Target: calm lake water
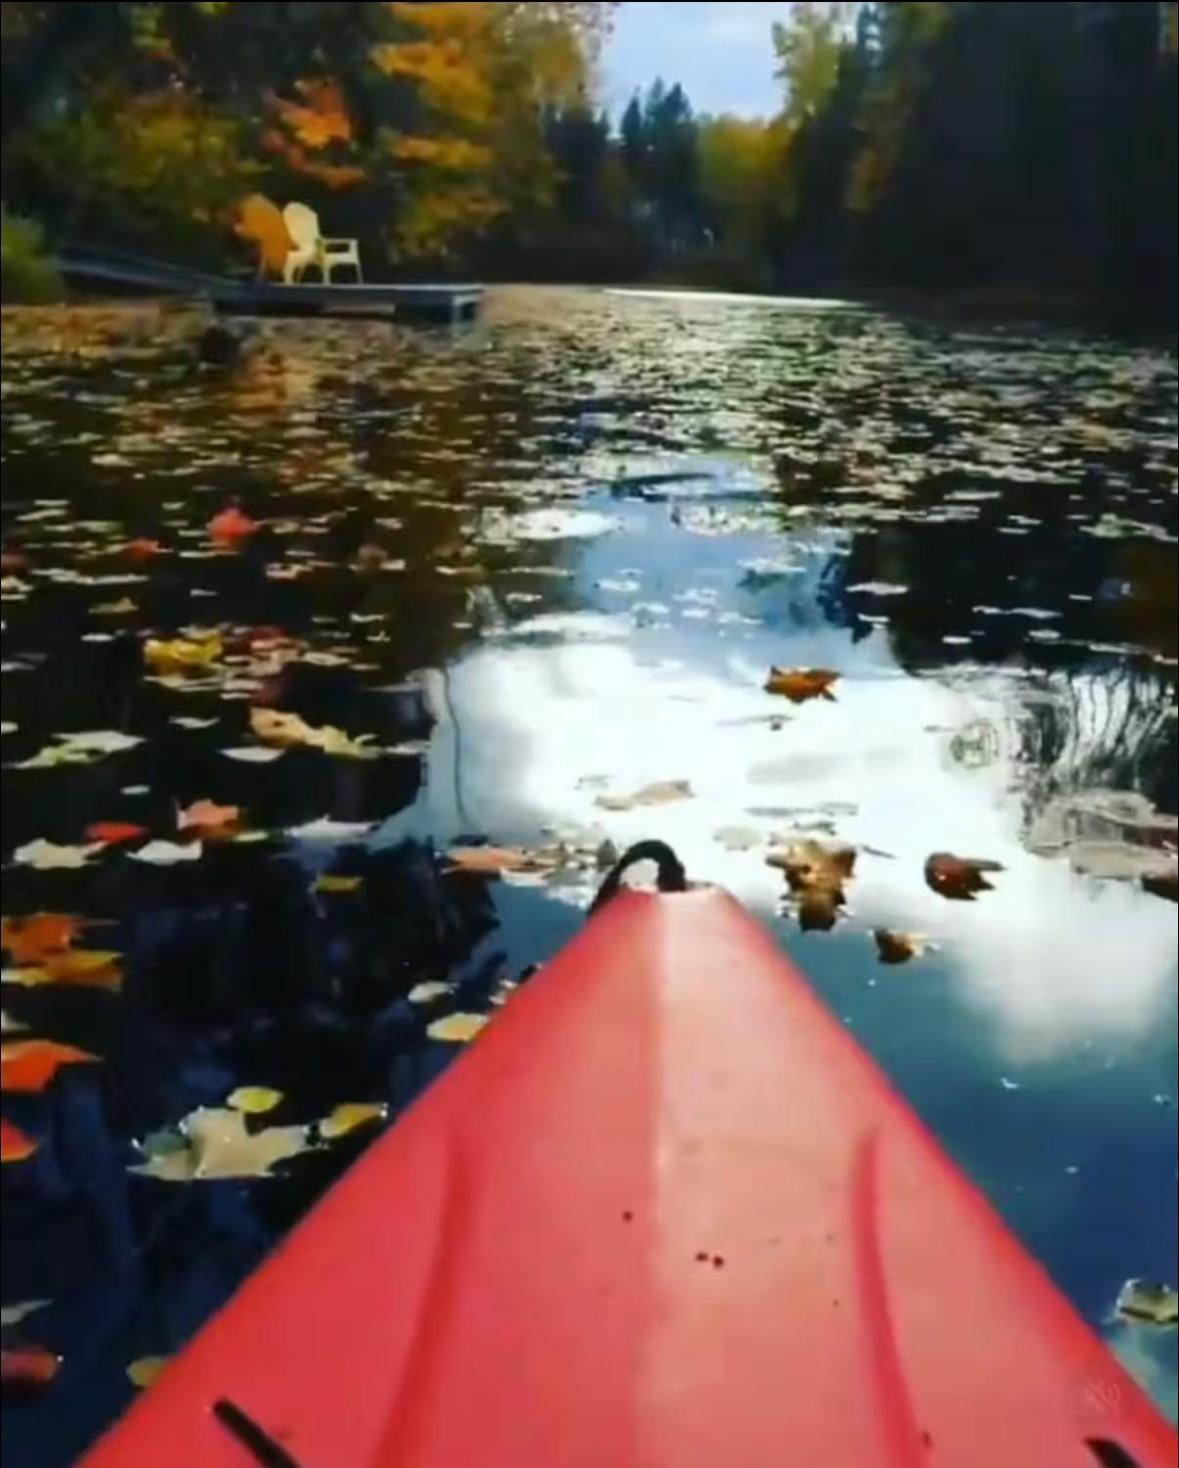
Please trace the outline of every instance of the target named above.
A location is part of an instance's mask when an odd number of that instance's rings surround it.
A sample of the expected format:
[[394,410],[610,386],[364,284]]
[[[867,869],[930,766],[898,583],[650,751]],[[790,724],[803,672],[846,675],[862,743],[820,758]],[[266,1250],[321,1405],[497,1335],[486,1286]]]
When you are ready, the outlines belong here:
[[[39,1148],[3,1169],[3,1304],[48,1301],[8,1331],[63,1357],[45,1392],[4,1409],[8,1468],[65,1465],[130,1398],[129,1362],[171,1354],[375,1133],[362,1128],[276,1164],[272,1177],[176,1182],[127,1170],[186,1146],[177,1124],[247,1083],[284,1093],[252,1126],[308,1126],[346,1100],[403,1105],[456,1051],[425,1028],[449,1011],[486,1012],[583,923],[600,844],[656,835],[674,844],[694,877],[722,881],[752,906],[1070,1297],[1170,1413],[1176,1412],[1176,1334],[1114,1322],[1112,1303],[1127,1276],[1174,1280],[1176,1248],[1176,922],[1172,903],[1108,872],[1166,856],[1176,808],[1176,365],[1173,356],[1099,341],[1003,330],[949,331],[838,305],[505,289],[459,334],[344,323],[267,323],[247,365],[230,372],[195,367],[193,318],[143,308],[4,317],[4,913],[66,912],[92,919],[78,945],[122,953],[123,987],[5,982],[6,1043],[44,1036],[102,1058],[63,1066],[42,1091],[4,1095],[4,1112]],[[830,932],[802,932],[765,850],[798,831],[861,848],[845,914]],[[252,761],[251,706],[266,704],[371,740],[378,758],[341,758],[311,747]],[[571,851],[552,876],[499,881],[444,870],[443,853],[460,838]],[[30,865],[30,842],[79,843],[94,822],[126,822],[167,843],[160,866],[133,856],[147,838],[96,848],[75,868]],[[923,883],[923,861],[939,849],[1003,863],[978,902],[947,902]],[[143,641],[219,628],[222,647],[205,666],[145,668]],[[837,671],[834,699],[792,703],[762,691],[770,665]],[[239,818],[176,860],[177,812],[200,798],[239,807]],[[924,933],[934,946],[900,968],[877,963],[874,927]],[[261,529],[218,547],[205,527],[234,495]],[[36,758],[80,730],[133,737],[91,740],[86,764]],[[686,780],[687,798],[618,810],[613,797]],[[452,986],[424,1004],[405,996],[430,981]]]

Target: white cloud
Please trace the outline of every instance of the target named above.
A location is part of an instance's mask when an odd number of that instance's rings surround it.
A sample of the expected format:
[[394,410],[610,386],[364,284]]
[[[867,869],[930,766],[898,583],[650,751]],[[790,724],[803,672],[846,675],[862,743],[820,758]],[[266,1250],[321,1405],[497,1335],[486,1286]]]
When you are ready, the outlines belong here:
[[605,101],[615,114],[625,105],[632,92],[644,89],[658,76],[668,83],[680,82],[697,112],[734,112],[746,115],[771,115],[780,106],[781,86],[773,76],[775,61],[771,40],[771,23],[785,19],[792,8],[788,0],[698,0],[694,3],[664,3],[660,0],[644,0],[619,6],[602,62]]

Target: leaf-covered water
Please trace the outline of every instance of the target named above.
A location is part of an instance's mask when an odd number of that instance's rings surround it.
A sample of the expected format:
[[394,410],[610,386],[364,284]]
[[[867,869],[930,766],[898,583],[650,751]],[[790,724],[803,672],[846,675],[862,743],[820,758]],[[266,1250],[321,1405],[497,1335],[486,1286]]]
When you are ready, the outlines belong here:
[[[130,1364],[170,1355],[365,1143],[505,1002],[518,979],[577,930],[611,848],[651,834],[672,842],[694,877],[721,880],[755,908],[1066,1291],[1162,1403],[1175,1410],[1175,1335],[1112,1317],[1127,1277],[1170,1278],[1175,1254],[1176,912],[1167,897],[1176,804],[1176,370],[1172,356],[1108,343],[998,331],[949,333],[854,309],[573,292],[505,291],[459,336],[352,323],[269,323],[237,370],[197,367],[191,318],[146,308],[4,317],[4,914],[78,917],[6,928],[4,1007],[16,1086],[5,1093],[3,1294],[7,1334],[62,1357],[52,1381],[4,1412],[8,1462],[64,1465],[131,1396]],[[1001,864],[964,902],[943,889],[949,859]]]

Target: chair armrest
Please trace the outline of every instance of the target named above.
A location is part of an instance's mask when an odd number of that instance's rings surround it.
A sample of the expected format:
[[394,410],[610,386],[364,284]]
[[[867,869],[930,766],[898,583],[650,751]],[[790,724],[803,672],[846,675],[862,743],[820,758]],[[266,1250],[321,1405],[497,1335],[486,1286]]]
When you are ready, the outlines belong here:
[[358,240],[355,238],[321,238],[320,243],[322,248],[337,247],[358,246]]

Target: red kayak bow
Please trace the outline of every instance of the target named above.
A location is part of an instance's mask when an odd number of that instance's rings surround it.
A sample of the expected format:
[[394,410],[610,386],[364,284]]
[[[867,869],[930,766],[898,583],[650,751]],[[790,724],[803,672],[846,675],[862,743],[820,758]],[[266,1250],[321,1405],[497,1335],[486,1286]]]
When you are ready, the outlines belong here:
[[705,889],[671,895],[621,891],[335,1187],[86,1458],[87,1468],[251,1468],[802,1468],[1174,1468],[1177,1436],[774,945],[769,935],[722,891]]

